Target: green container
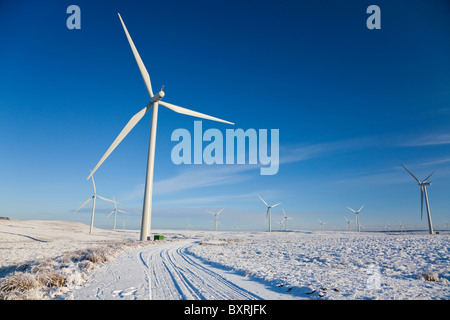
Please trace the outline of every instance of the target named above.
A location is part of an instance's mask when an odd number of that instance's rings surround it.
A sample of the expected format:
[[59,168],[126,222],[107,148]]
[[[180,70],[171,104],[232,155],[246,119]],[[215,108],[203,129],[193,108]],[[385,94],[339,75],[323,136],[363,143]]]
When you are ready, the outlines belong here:
[[155,235],[154,238],[154,240],[164,240],[164,236],[162,235]]

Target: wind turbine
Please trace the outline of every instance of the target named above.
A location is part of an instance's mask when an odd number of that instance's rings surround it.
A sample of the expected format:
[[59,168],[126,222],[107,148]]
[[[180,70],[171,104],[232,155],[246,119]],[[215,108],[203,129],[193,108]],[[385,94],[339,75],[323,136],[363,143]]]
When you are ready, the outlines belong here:
[[429,205],[427,192],[426,189],[427,186],[431,185],[431,182],[427,182],[427,180],[436,172],[434,171],[425,179],[422,182],[413,175],[406,167],[402,165],[403,168],[417,181],[419,186],[420,186],[421,196],[421,219],[423,219],[423,202],[425,197],[425,201],[427,212],[428,221],[429,233],[432,234],[434,233],[432,223]]
[[293,218],[287,217],[287,216],[284,209],[282,209],[284,216],[282,222],[284,222],[285,226],[285,232],[287,229],[287,220],[291,220]]
[[352,208],[348,207],[347,208],[355,213],[356,215],[357,231],[360,232],[360,230],[359,215],[361,211],[364,206],[364,205],[357,211],[353,210]]
[[402,229],[405,231],[407,230],[407,226],[401,223],[403,222],[399,221],[399,228],[401,233]]
[[319,220],[320,226],[320,230],[322,230],[322,225],[325,224],[327,224],[319,219],[318,222]]
[[267,217],[269,217],[269,232],[271,232],[271,208],[272,208],[282,203],[280,203],[270,206],[258,195],[258,196],[263,203],[267,206],[266,219],[267,222]]
[[117,212],[128,214],[130,213],[117,209],[117,205],[115,204],[119,204],[115,201],[115,199],[113,196],[114,205],[114,209],[106,218],[106,219],[114,213],[114,223],[113,228],[115,231],[116,227],[116,222]]
[[350,231],[350,223],[353,221],[349,220],[346,216],[344,216],[347,222],[347,231]]
[[94,195],[91,197],[80,206],[74,213],[75,213],[81,209],[84,206],[91,200],[93,200],[92,212],[91,216],[91,220],[89,233],[92,234],[93,230],[94,219],[95,207],[96,199],[97,197],[101,199],[107,201],[112,202],[114,203],[115,201],[108,199],[107,199],[96,194],[96,188],[94,180],[92,173],[91,172],[90,178],[92,179],[93,189]]
[[280,231],[282,231],[282,227],[284,222],[284,219],[282,220],[278,222],[277,222],[280,226]]
[[147,106],[133,116],[122,130],[102,157],[88,177],[88,180],[111,153],[152,107],[152,115],[147,164],[147,168],[143,209],[141,224],[140,239],[142,241],[148,240],[151,230],[151,216],[152,202],[153,180],[157,125],[158,111],[158,106],[161,105],[169,109],[178,113],[210,120],[232,124],[233,123],[204,114],[184,108],[165,102],[160,100],[165,96],[164,87],[154,96],[149,75],[149,74],[120,15],[118,14],[127,38],[150,97],[150,101]]
[[206,211],[214,215],[215,217],[215,231],[217,231],[217,225],[221,223],[218,221],[218,217],[220,213],[225,209],[223,207],[221,210],[216,213],[210,211]]
[[188,227],[191,226],[188,222],[188,218],[186,218],[186,224],[185,225],[187,231],[188,229]]

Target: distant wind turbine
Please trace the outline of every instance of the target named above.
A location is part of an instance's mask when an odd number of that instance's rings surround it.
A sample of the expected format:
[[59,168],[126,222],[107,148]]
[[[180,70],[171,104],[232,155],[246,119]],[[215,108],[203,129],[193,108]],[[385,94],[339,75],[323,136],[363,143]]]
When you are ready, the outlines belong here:
[[402,224],[401,220],[400,222],[399,220],[399,228],[401,232],[403,228],[404,231],[407,231],[407,225]]
[[423,219],[423,202],[425,197],[425,201],[427,212],[428,221],[429,233],[432,234],[434,233],[432,223],[427,192],[426,187],[431,185],[431,182],[427,182],[427,180],[436,172],[434,171],[425,179],[422,182],[409,171],[406,167],[402,165],[402,166],[417,182],[420,187],[421,195],[421,219]]
[[390,229],[390,225],[389,222],[386,226],[385,224],[385,228],[389,233]]
[[356,211],[353,209],[349,207],[347,207],[347,208],[355,213],[356,217],[357,228],[357,232],[360,232],[361,229],[359,221],[359,215],[361,211],[364,206],[364,205],[357,211]]
[[188,229],[188,227],[191,226],[188,222],[188,218],[186,218],[186,224],[185,225],[187,231]]
[[114,202],[113,200],[107,199],[96,194],[96,188],[93,176],[91,175],[92,182],[93,186],[93,191],[94,193],[92,197],[91,197],[80,206],[74,213],[76,213],[77,212],[91,200],[93,200],[92,212],[91,216],[91,220],[89,233],[92,234],[93,230],[94,218],[95,209],[96,199],[97,197],[103,200],[115,203]]
[[216,213],[210,211],[206,211],[208,212],[215,216],[215,231],[217,231],[217,227],[219,223],[220,224],[219,220],[218,222],[218,217],[220,213],[225,209],[223,207],[221,210]]
[[284,222],[284,219],[278,222],[275,223],[278,223],[280,226],[280,231],[282,231],[282,227]]
[[327,224],[319,219],[318,222],[319,220],[320,226],[320,230],[322,230],[322,228],[323,224]]
[[350,223],[354,221],[350,220],[345,216],[344,216],[347,222],[347,231],[350,231]]
[[284,229],[286,232],[287,228],[287,220],[291,220],[293,218],[288,217],[286,214],[284,209],[282,209],[284,217],[283,218],[282,222],[284,222],[284,227],[285,227]]
[[266,218],[266,222],[268,217],[269,219],[269,232],[271,232],[271,209],[276,206],[280,205],[282,203],[280,203],[270,206],[258,195],[258,196],[263,203],[267,206]]
[[232,124],[233,123],[194,111],[187,109],[168,103],[160,100],[165,96],[164,87],[154,96],[149,75],[147,70],[121,17],[119,13],[119,17],[143,79],[150,97],[150,101],[147,106],[134,115],[129,121],[102,157],[88,177],[88,180],[111,153],[152,107],[152,113],[150,137],[147,165],[143,211],[141,224],[140,241],[148,240],[151,230],[151,216],[152,202],[153,180],[155,152],[156,140],[157,119],[158,115],[158,106],[161,105],[175,112],[205,119]]
[[114,197],[113,196],[114,205],[114,209],[106,218],[106,219],[114,213],[114,219],[113,230],[116,230],[116,220],[117,214],[118,212],[128,214],[130,213],[117,209],[117,206],[118,202],[116,202]]

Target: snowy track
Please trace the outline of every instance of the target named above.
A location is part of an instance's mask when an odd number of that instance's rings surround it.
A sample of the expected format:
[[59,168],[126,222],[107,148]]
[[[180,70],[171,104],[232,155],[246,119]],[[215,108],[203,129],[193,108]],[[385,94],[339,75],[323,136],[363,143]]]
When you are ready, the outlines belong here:
[[160,250],[149,252],[150,250],[140,252],[142,262],[147,266],[151,266],[150,270],[151,287],[152,299],[192,300],[235,299],[258,299],[259,297],[237,286],[206,266],[197,259],[193,257],[186,252],[186,248],[192,244],[192,241],[186,242],[181,242],[169,243]]
[[[92,280],[83,288],[73,291],[73,299],[142,299],[165,300],[233,300],[264,299],[238,285],[232,280],[226,278],[226,271],[214,268],[204,263],[187,252],[187,248],[195,244],[194,240],[186,240],[156,244],[141,248],[122,254],[113,262],[105,264],[99,271],[95,273]],[[235,275],[231,275],[232,279],[245,278]],[[239,279],[240,283],[247,281]]]

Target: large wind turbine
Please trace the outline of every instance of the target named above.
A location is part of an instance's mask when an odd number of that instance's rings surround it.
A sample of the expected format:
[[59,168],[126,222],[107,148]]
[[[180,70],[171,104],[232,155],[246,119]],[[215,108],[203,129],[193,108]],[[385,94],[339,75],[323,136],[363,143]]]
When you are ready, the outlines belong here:
[[347,208],[355,213],[356,217],[357,228],[357,232],[360,232],[360,230],[359,215],[361,211],[364,206],[364,205],[357,211],[356,211],[353,209],[349,207],[347,207]]
[[96,199],[97,197],[103,200],[115,203],[115,201],[108,199],[107,199],[96,194],[96,188],[94,180],[92,173],[91,174],[90,176],[92,181],[93,187],[93,191],[94,193],[92,197],[91,197],[80,206],[74,213],[75,213],[81,209],[84,206],[91,200],[93,200],[92,212],[91,216],[91,220],[89,233],[92,234],[93,230],[94,218],[95,209]]
[[116,220],[117,214],[118,212],[128,214],[130,213],[117,209],[117,205],[118,203],[116,202],[114,197],[113,196],[114,206],[114,210],[109,214],[108,215],[106,218],[106,219],[114,213],[114,219],[113,230],[116,230]]
[[267,222],[267,216],[269,219],[269,232],[271,232],[271,208],[272,208],[282,203],[280,203],[270,206],[258,195],[258,196],[263,203],[267,206],[266,219]]
[[434,233],[432,223],[429,205],[427,192],[426,189],[427,186],[431,185],[431,182],[427,182],[427,180],[436,172],[434,171],[425,179],[422,182],[409,171],[406,167],[402,165],[402,166],[417,182],[420,187],[421,195],[421,219],[423,219],[423,202],[425,197],[425,201],[427,212],[429,231],[429,233],[432,234]]
[[111,153],[125,137],[152,107],[152,115],[147,164],[147,168],[143,209],[140,237],[140,241],[148,240],[151,229],[151,216],[152,202],[153,180],[157,124],[158,110],[158,106],[161,105],[178,113],[225,123],[232,124],[233,123],[194,111],[187,109],[168,103],[160,100],[165,96],[164,87],[154,96],[149,75],[147,70],[119,13],[119,17],[143,79],[150,97],[150,101],[147,106],[134,115],[119,134],[88,177],[88,180]]
[[208,212],[215,216],[215,231],[217,231],[217,227],[218,223],[220,224],[219,220],[218,222],[218,217],[220,213],[225,209],[223,207],[221,210],[216,213],[210,211],[206,211]]

